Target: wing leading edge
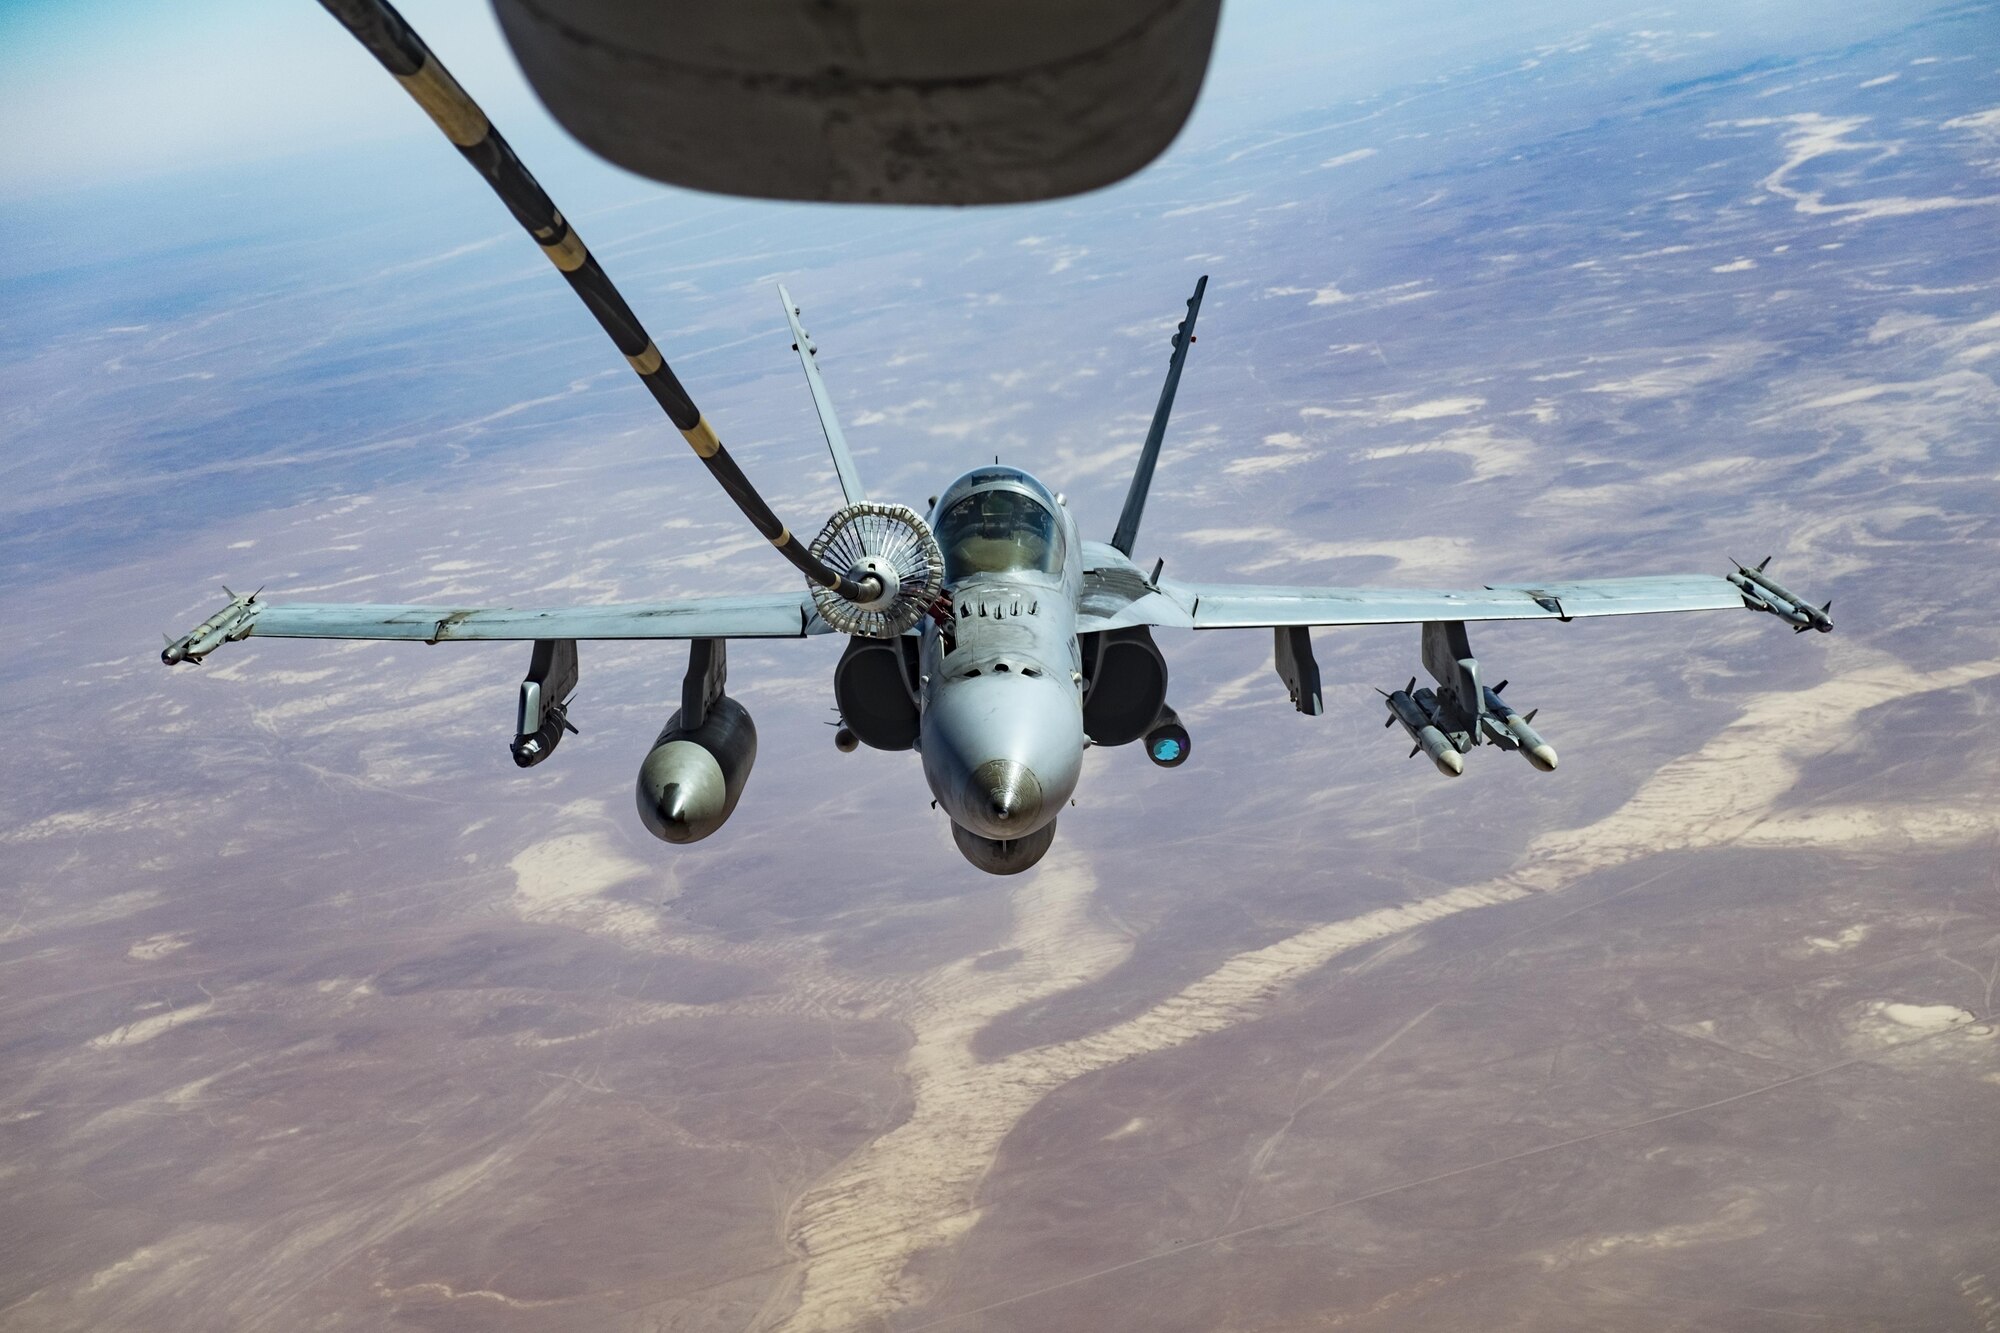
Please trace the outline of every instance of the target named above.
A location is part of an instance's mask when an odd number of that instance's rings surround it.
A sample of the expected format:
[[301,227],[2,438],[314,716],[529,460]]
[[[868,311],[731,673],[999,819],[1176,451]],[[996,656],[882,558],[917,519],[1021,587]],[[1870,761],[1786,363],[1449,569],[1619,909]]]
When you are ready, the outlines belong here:
[[1466,589],[1262,586],[1198,583],[1146,576],[1107,548],[1091,542],[1094,559],[1085,576],[1079,630],[1089,632],[1141,625],[1196,629],[1330,627],[1447,621],[1566,620],[1604,616],[1747,608],[1741,588],[1722,576],[1676,575],[1490,585]]
[[1746,608],[1741,592],[1721,576],[1667,575],[1533,584],[1487,585],[1476,589],[1444,590],[1363,587],[1345,588],[1238,587],[1163,581],[1160,590],[1187,612],[1190,627],[1198,629],[1339,626],[1447,621],[1567,620],[1593,617]]
[[170,642],[162,658],[168,662],[197,661],[222,643],[253,637],[426,642],[557,640],[673,640],[707,638],[797,638],[822,630],[807,594],[783,593],[545,609],[485,608],[364,604],[264,603],[255,595],[239,597],[180,640]]

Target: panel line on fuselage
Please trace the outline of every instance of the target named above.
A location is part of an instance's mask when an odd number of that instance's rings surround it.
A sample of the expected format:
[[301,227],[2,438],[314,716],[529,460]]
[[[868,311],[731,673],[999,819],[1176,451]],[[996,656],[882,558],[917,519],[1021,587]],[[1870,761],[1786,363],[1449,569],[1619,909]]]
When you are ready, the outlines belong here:
[[935,623],[922,629],[919,743],[927,782],[941,807],[962,830],[994,842],[1013,843],[1041,832],[1069,800],[1080,774],[1084,743],[1077,614],[1081,591],[1082,546],[1073,517],[1046,486],[1021,469],[997,465],[977,468],[955,481],[933,505],[930,519],[947,554],[947,590],[957,614],[949,641]]

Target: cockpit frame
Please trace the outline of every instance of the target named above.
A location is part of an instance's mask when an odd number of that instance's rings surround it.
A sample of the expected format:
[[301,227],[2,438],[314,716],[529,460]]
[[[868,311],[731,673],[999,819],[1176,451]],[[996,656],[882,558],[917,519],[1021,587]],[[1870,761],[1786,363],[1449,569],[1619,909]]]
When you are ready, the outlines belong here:
[[973,469],[953,482],[933,505],[930,522],[945,556],[947,587],[983,575],[1060,575],[1065,557],[1065,535],[1057,498],[1028,473],[1001,464]]

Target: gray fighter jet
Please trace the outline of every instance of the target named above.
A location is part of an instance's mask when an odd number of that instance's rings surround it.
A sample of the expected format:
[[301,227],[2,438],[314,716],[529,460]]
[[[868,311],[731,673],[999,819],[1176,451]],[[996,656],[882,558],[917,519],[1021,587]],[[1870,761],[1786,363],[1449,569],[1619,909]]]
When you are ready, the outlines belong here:
[[1556,768],[1556,750],[1483,677],[1466,626],[1480,620],[1557,620],[1677,611],[1748,609],[1771,614],[1798,630],[1830,631],[1829,604],[1815,607],[1755,565],[1727,573],[1488,585],[1464,589],[1258,587],[1179,581],[1133,563],[1137,534],[1207,282],[1200,279],[1172,339],[1168,373],[1120,516],[1109,542],[1086,540],[1060,495],[1019,467],[977,466],[950,483],[925,512],[868,498],[817,367],[815,347],[788,292],[779,293],[846,502],[810,544],[800,542],[758,495],[594,258],[477,107],[394,12],[376,2],[325,1],[452,138],[577,291],[699,457],[752,522],[808,579],[805,592],[546,609],[266,602],[260,592],[240,596],[163,650],[165,663],[197,663],[221,645],[251,637],[444,642],[511,640],[533,643],[511,753],[522,768],[548,760],[568,730],[581,640],[690,640],[680,707],[656,739],[639,772],[636,801],[647,828],[668,843],[689,843],[712,835],[733,812],[756,756],[756,732],[748,711],[725,692],[727,640],[847,636],[831,685],[840,716],[837,747],[920,751],[927,781],[966,859],[991,874],[1019,873],[1043,857],[1079,778],[1084,748],[1142,743],[1152,763],[1173,768],[1188,760],[1192,739],[1168,702],[1169,671],[1152,629],[1263,629],[1273,633],[1276,670],[1299,713],[1324,712],[1311,628],[1418,623],[1422,663],[1437,687],[1385,691],[1388,718],[1447,776],[1479,745],[1520,752],[1539,771]]

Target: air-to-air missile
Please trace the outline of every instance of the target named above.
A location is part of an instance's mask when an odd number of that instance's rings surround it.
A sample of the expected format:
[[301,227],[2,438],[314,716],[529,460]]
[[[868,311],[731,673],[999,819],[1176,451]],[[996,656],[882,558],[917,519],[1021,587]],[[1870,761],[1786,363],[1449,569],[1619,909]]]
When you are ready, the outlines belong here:
[[1525,716],[1517,712],[1500,697],[1508,682],[1503,679],[1498,686],[1483,688],[1484,706],[1480,722],[1489,739],[1502,749],[1518,749],[1533,767],[1545,772],[1553,771],[1557,767],[1558,757],[1554,748],[1530,726],[1537,710],[1531,710]]
[[1724,577],[1742,593],[1746,604],[1752,609],[1766,611],[1791,624],[1797,633],[1812,629],[1828,633],[1834,627],[1829,615],[1831,600],[1816,608],[1764,573],[1772,558],[1768,556],[1754,568],[1739,561],[1735,572]]
[[1384,695],[1390,715],[1384,726],[1401,723],[1413,741],[1412,757],[1420,751],[1429,757],[1441,773],[1456,777],[1463,772],[1463,759],[1455,746],[1435,724],[1435,716],[1431,709],[1425,707],[1421,697],[1432,694],[1429,690],[1417,691],[1415,677],[1407,686],[1395,692],[1377,691]]
[[161,655],[162,663],[173,665],[184,661],[199,664],[205,656],[223,643],[237,641],[249,635],[257,612],[256,600],[262,589],[247,595],[237,595],[225,586],[223,590],[231,599],[228,605],[196,626],[194,630],[177,640],[169,637]]

